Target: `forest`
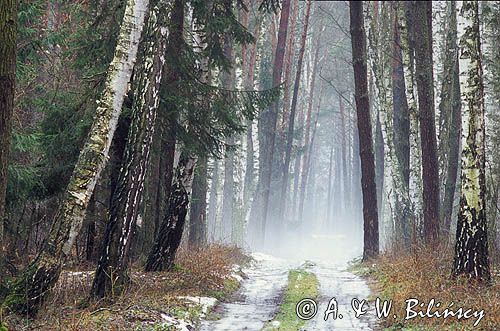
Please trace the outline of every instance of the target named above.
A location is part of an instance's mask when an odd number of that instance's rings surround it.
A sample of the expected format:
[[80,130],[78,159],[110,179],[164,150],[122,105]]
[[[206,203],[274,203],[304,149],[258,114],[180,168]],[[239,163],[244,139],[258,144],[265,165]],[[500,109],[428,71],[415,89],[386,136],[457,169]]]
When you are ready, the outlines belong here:
[[302,0],[0,0],[0,331],[21,330],[267,330],[282,331],[315,330],[500,330],[500,1],[324,1]]

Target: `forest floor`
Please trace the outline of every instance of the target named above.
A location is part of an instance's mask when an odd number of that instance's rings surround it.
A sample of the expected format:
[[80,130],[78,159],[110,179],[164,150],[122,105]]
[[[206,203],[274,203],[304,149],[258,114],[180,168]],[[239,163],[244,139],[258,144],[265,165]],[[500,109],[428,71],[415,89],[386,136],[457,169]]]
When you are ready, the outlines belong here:
[[197,251],[179,251],[175,270],[167,272],[146,273],[135,267],[131,274],[132,282],[126,292],[111,302],[90,302],[88,298],[94,272],[82,268],[63,272],[51,298],[41,309],[37,318],[33,320],[13,315],[0,317],[9,330],[152,330],[193,330],[218,302],[226,300],[239,288],[242,277],[241,267],[252,260],[237,248],[214,245]]
[[[437,249],[413,248],[407,252],[403,250],[394,250],[395,253],[386,253],[370,263],[355,263],[350,270],[368,280],[373,293],[369,300],[373,303],[378,296],[381,300],[392,300],[392,309],[388,318],[380,320],[382,326],[389,330],[425,331],[456,330],[499,330],[500,322],[500,269],[498,264],[492,266],[492,281],[489,286],[474,284],[463,278],[454,278],[450,276],[452,263],[453,251],[450,247],[441,247]],[[449,316],[448,318],[438,317],[418,317],[405,320],[407,304],[406,300],[411,298],[419,300],[420,306],[411,309],[417,312],[421,311],[425,316],[430,301],[435,298],[435,303],[430,312],[443,312],[447,308],[457,313],[463,307],[464,317],[467,309],[478,312],[484,309],[484,316],[475,327],[474,323],[478,320],[477,316],[468,319]],[[451,302],[455,303],[450,307]],[[436,306],[439,301],[440,305]]]

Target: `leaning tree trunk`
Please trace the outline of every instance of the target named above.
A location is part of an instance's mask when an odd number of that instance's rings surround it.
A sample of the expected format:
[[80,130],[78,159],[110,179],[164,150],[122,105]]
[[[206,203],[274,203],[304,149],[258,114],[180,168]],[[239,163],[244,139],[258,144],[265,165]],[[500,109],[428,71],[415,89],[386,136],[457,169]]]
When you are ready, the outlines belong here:
[[148,167],[159,101],[159,94],[160,82],[162,77],[168,31],[166,27],[168,0],[158,0],[151,12],[145,32],[147,37],[141,45],[141,60],[135,71],[134,83],[136,84],[132,109],[131,122],[117,185],[112,194],[109,218],[106,227],[103,245],[92,288],[92,294],[96,297],[113,296],[120,293],[128,281],[128,266],[130,250],[136,226],[139,209],[142,205],[144,184],[146,174]]
[[420,133],[422,157],[423,198],[424,212],[424,239],[427,244],[432,244],[437,243],[440,229],[439,222],[439,168],[438,164],[435,120],[434,99],[433,74],[432,43],[432,2],[415,2],[414,7],[414,24],[413,24],[415,43],[415,54],[418,100],[418,104],[420,124]]
[[[14,105],[15,87],[16,55],[17,15],[17,0],[7,0],[0,3],[0,92],[0,191],[0,242],[3,242],[4,234],[4,225],[5,201],[7,184],[8,164],[12,125],[12,118]],[[3,250],[0,246],[0,255]]]
[[366,42],[363,13],[363,3],[360,1],[350,1],[350,8],[351,31],[352,45],[352,54],[354,71],[355,93],[360,152],[362,176],[361,180],[362,184],[363,202],[364,234],[364,238],[363,259],[366,260],[377,256],[379,249],[378,218],[377,205],[377,196],[375,180],[375,168],[373,151],[372,132],[369,105],[367,81]]
[[488,242],[485,197],[486,189],[485,166],[485,119],[483,73],[482,69],[478,9],[478,1],[464,1],[461,10],[461,15],[464,21],[463,34],[460,41],[460,67],[463,73],[460,77],[460,82],[462,93],[462,100],[464,108],[463,117],[463,126],[464,130],[463,141],[461,184],[460,209],[458,216],[456,239],[455,254],[452,273],[456,276],[462,274],[480,281],[490,281],[490,273],[488,255]]
[[195,167],[197,159],[188,155],[182,151],[173,181],[168,204],[168,208],[159,230],[157,237],[148,257],[145,267],[145,271],[157,271],[168,270],[173,267],[176,252],[181,242],[184,225],[188,209]]
[[40,305],[59,277],[63,263],[70,254],[74,241],[81,228],[87,206],[98,179],[107,161],[109,149],[118,120],[136,57],[139,42],[143,28],[145,15],[149,5],[149,0],[128,0],[119,35],[114,57],[110,65],[102,96],[97,102],[96,115],[89,134],[72,174],[63,200],[53,221],[49,235],[43,246],[42,250],[36,258],[13,283],[4,304],[12,310],[29,315],[35,315]]

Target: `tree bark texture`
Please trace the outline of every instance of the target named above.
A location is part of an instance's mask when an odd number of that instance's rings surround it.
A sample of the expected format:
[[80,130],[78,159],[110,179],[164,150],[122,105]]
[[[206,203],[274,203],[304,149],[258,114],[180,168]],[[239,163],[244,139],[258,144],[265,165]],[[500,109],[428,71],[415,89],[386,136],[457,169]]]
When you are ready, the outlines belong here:
[[463,115],[463,139],[461,182],[460,209],[458,216],[455,251],[455,256],[453,266],[453,275],[465,275],[480,281],[489,281],[491,278],[488,257],[488,245],[485,197],[486,189],[485,166],[485,119],[483,73],[481,60],[482,56],[480,42],[478,2],[474,1],[463,1],[461,11],[461,15],[464,20],[463,34],[460,40],[460,66],[462,73],[460,80],[464,110]]
[[416,74],[418,97],[418,103],[422,159],[423,199],[424,215],[424,239],[427,244],[433,244],[437,243],[440,229],[439,218],[439,167],[438,163],[435,119],[434,102],[433,71],[432,46],[432,2],[414,2],[414,9],[415,20],[413,25],[415,41],[415,54]]
[[166,25],[168,17],[168,10],[169,0],[158,0],[150,13],[148,20],[144,38],[140,48],[141,54],[139,65],[135,71],[134,84],[136,84],[132,109],[131,122],[117,185],[112,195],[109,218],[106,227],[103,244],[92,288],[92,294],[97,297],[114,296],[122,291],[128,280],[128,265],[131,246],[136,228],[138,213],[142,204],[144,184],[149,162],[159,101],[159,92],[164,63],[168,32]]
[[363,200],[364,238],[363,259],[366,260],[377,256],[379,249],[378,218],[377,205],[377,196],[375,180],[375,168],[373,150],[372,132],[369,105],[367,79],[366,46],[366,39],[364,26],[363,9],[363,3],[356,1],[350,1],[350,14],[353,64],[354,70],[355,92],[358,131],[359,133],[360,151],[362,178],[361,177]]

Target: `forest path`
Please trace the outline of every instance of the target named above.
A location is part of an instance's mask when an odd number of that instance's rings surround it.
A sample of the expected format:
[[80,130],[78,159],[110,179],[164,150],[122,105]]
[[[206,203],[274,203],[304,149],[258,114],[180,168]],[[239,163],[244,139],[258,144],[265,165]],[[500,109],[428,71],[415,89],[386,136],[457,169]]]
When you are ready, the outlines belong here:
[[260,331],[263,327],[265,323],[273,318],[279,307],[280,297],[287,282],[289,270],[298,266],[298,264],[291,261],[260,253],[253,253],[252,256],[256,261],[242,271],[249,277],[242,282],[242,286],[237,294],[237,298],[234,302],[222,303],[216,307],[216,312],[221,314],[222,318],[216,321],[204,320],[201,324],[200,331],[219,331],[250,330]]
[[[310,270],[315,273],[320,284],[320,295],[317,300],[317,315],[306,323],[305,330],[339,330],[346,331],[371,330],[375,320],[372,309],[368,308],[368,313],[357,319],[351,306],[352,299],[356,298],[360,300],[367,299],[370,294],[370,289],[364,280],[350,272],[346,271],[347,263],[339,263],[335,264],[327,262],[318,261]],[[337,302],[338,317],[334,319],[331,313],[326,321],[324,319],[325,313],[333,297]]]
[[[237,298],[234,302],[220,304],[215,311],[223,317],[216,321],[203,321],[200,330],[205,331],[246,330],[260,331],[268,320],[272,320],[279,308],[280,297],[286,285],[289,270],[302,266],[306,261],[307,270],[315,273],[320,284],[320,295],[317,301],[317,315],[307,322],[304,329],[308,331],[323,330],[372,330],[375,319],[373,315],[369,315],[374,309],[368,309],[368,314],[358,319],[354,317],[354,313],[351,307],[351,300],[356,297],[360,300],[367,299],[370,293],[369,287],[363,279],[346,270],[349,258],[345,255],[336,255],[334,259],[327,259],[323,256],[316,259],[308,258],[299,254],[292,259],[282,259],[260,253],[255,253],[251,256],[257,261],[243,270],[247,277],[243,282]],[[338,301],[338,312],[344,318],[333,320],[331,314],[327,321],[324,320],[324,313],[333,297]],[[323,238],[315,238],[316,244]]]

